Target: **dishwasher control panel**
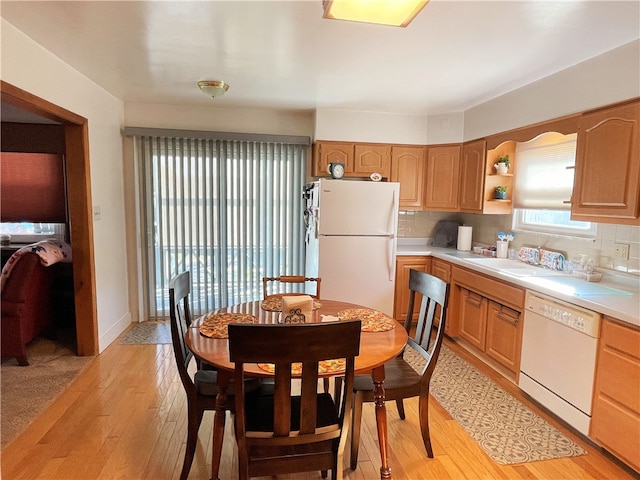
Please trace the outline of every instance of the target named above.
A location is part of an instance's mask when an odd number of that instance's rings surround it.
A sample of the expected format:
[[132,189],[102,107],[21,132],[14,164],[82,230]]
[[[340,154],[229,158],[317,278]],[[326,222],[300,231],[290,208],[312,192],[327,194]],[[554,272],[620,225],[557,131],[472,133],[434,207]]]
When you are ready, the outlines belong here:
[[536,292],[527,291],[525,302],[525,310],[539,315],[595,338],[599,337],[601,315],[597,313]]

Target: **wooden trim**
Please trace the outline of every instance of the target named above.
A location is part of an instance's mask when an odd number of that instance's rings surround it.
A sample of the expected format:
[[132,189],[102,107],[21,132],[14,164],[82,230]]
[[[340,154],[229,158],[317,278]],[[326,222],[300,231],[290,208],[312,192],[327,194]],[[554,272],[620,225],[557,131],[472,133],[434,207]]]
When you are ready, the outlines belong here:
[[488,151],[496,148],[503,143],[507,141],[526,142],[531,140],[543,133],[551,131],[566,134],[576,133],[578,131],[579,121],[581,114],[578,113],[546,121],[491,135],[486,137],[487,144],[486,147]]
[[79,125],[88,122],[85,118],[78,115],[21,89],[6,82],[0,80],[0,91],[2,94],[2,102],[6,103],[18,108],[54,121],[62,123],[69,123]]
[[95,275],[93,231],[93,222],[91,212],[91,194],[88,141],[88,123],[87,119],[5,82],[0,80],[1,101],[37,115],[63,124],[65,137],[69,216],[71,230],[70,235],[73,252],[73,270],[78,354],[82,356],[93,356],[99,353]]

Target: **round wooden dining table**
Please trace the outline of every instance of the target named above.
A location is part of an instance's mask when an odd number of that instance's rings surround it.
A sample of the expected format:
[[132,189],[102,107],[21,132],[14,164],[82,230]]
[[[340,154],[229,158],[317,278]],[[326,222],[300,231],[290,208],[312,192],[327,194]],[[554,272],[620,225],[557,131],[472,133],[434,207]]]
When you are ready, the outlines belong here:
[[[385,317],[386,329],[365,329],[361,332],[360,353],[355,362],[356,374],[370,374],[374,385],[375,411],[381,459],[380,479],[392,479],[388,458],[387,423],[383,382],[385,377],[384,364],[402,351],[408,339],[407,332],[399,322],[393,320],[393,328],[388,328],[391,318]],[[186,338],[187,345],[197,358],[215,367],[218,371],[218,392],[213,431],[212,479],[218,479],[225,425],[226,390],[232,377],[235,366],[229,359],[228,338],[212,338],[201,333],[199,328],[210,314],[206,314],[195,320],[187,331]],[[211,314],[236,313],[253,315],[253,323],[276,324],[281,322],[281,312],[262,309],[262,301],[254,301],[219,309]],[[310,318],[304,319],[307,323],[312,322],[335,321],[330,317],[337,317],[339,312],[355,309],[371,310],[364,306],[338,301],[319,299]],[[245,365],[246,374],[258,377],[268,377],[273,375],[255,365]],[[332,372],[329,376],[337,376],[342,372]]]

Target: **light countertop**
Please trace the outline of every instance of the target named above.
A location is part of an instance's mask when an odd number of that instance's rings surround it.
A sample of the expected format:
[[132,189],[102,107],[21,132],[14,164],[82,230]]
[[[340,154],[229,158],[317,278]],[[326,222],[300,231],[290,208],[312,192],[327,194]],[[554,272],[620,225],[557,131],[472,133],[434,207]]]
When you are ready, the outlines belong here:
[[[397,256],[431,256],[496,278],[533,291],[539,292],[584,308],[618,319],[640,327],[640,277],[607,271],[603,271],[603,280],[595,283],[567,275],[543,276],[525,276],[511,274],[486,264],[477,264],[478,255],[449,248],[434,247],[428,244],[426,239],[398,239]],[[505,259],[500,262],[513,262],[514,269],[527,266],[522,261]]]

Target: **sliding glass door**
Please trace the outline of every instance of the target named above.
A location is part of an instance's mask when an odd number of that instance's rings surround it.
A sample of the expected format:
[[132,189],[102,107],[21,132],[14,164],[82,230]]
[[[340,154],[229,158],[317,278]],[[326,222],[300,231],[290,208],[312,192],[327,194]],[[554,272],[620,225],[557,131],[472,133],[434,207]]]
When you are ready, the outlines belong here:
[[296,275],[304,274],[304,231],[302,190],[305,180],[307,145],[269,141],[224,140],[201,138],[180,138],[161,136],[135,136],[137,159],[141,174],[144,234],[146,241],[145,269],[148,286],[146,305],[149,318],[168,318],[168,282],[172,276],[188,269],[191,273],[192,285],[191,300],[194,316],[216,308],[261,298],[261,277],[284,274]]

